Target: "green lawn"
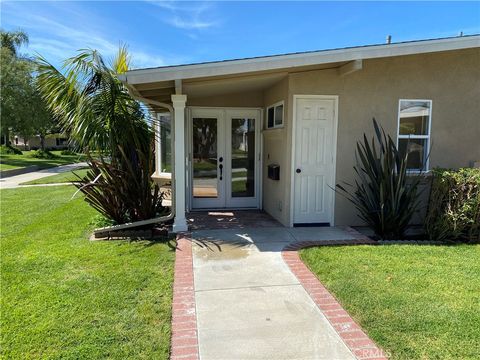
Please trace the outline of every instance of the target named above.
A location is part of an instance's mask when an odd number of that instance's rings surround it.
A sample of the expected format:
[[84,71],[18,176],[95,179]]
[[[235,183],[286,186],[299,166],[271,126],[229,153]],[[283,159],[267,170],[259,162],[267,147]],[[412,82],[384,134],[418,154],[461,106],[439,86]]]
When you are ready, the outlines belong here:
[[39,159],[30,157],[31,151],[24,151],[22,155],[0,155],[0,170],[5,170],[25,167],[33,165],[37,165],[41,169],[43,169],[72,163],[82,161],[84,157],[80,155],[61,155],[61,151],[53,151],[51,152],[59,157],[52,159]]
[[7,359],[97,359],[101,358],[118,359],[136,358],[153,359],[168,359],[169,350],[172,285],[174,253],[165,243],[111,241],[107,242],[90,242],[86,237],[91,228],[90,224],[96,213],[80,197],[70,200],[75,189],[72,185],[55,187],[0,190],[2,210],[1,223],[1,330],[1,357]]
[[328,289],[334,294],[344,307],[380,346],[391,353],[393,359],[480,359],[480,245],[435,246],[393,245],[391,246],[376,246],[322,247],[305,249],[300,252],[302,258]]
[[57,174],[46,177],[39,179],[21,183],[21,185],[44,184],[60,183],[64,183],[78,180],[74,173],[82,177],[86,175],[88,169],[79,169],[77,170],[71,171]]

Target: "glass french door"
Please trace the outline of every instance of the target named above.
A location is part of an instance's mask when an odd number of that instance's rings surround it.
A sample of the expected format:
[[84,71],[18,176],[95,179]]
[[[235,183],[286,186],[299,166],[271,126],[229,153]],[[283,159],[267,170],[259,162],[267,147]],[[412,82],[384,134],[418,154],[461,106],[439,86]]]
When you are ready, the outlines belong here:
[[192,146],[191,150],[192,198],[192,208],[219,208],[225,206],[225,134],[225,123],[223,111],[208,109],[194,109],[192,112],[191,124]]
[[233,208],[259,208],[259,186],[260,152],[259,132],[260,128],[260,114],[258,110],[242,109],[216,109],[192,108],[190,121],[191,143],[191,154],[190,165],[192,197],[192,208],[196,209]]

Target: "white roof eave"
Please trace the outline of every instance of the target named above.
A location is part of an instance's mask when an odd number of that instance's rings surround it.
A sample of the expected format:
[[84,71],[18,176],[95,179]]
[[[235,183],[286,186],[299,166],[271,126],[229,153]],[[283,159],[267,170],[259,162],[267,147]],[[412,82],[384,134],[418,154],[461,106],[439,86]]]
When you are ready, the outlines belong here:
[[132,70],[119,77],[123,81],[132,85],[146,83],[217,76],[265,71],[342,62],[357,60],[408,55],[455,50],[480,47],[480,35],[461,37],[390,44],[366,46],[350,48],[291,54],[224,61],[185,65],[172,66],[156,68]]

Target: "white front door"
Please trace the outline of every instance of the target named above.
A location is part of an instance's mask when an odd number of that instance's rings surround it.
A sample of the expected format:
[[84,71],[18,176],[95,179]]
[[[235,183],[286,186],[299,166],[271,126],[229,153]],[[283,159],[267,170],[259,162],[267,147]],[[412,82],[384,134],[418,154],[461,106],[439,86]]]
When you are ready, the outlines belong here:
[[193,209],[244,208],[258,208],[260,184],[259,178],[260,164],[260,111],[252,109],[231,109],[191,108],[190,125],[191,143],[190,158],[191,190],[191,203]]
[[335,159],[336,133],[336,121],[335,117],[336,103],[336,98],[309,96],[295,96],[296,106],[295,114],[294,183],[294,205],[293,224],[316,223],[328,223],[333,226],[333,216],[335,169],[334,163]]

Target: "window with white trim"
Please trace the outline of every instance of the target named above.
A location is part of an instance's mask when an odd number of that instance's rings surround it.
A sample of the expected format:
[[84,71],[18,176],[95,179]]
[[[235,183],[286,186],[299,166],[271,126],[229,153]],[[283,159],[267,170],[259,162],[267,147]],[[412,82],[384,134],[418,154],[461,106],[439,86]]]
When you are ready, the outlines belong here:
[[283,127],[284,109],[284,102],[282,101],[268,107],[266,113],[266,120],[267,118],[266,127],[267,129]]
[[172,169],[172,152],[171,125],[171,113],[159,113],[157,117],[158,125],[158,137],[157,148],[159,160],[158,162],[159,166],[158,173],[171,173]]
[[400,99],[399,103],[398,124],[398,134],[397,143],[399,151],[401,155],[408,153],[407,168],[410,172],[428,171],[428,161],[430,145],[432,100]]

